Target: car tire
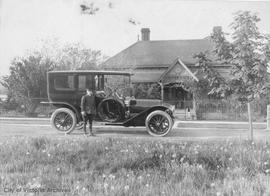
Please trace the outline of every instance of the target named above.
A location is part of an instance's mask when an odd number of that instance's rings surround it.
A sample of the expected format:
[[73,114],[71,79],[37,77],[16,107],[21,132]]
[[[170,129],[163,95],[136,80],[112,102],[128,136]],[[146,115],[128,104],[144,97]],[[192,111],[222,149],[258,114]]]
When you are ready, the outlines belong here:
[[56,110],[55,110],[52,115],[51,118],[51,124],[56,130],[64,133],[67,134],[71,133],[75,128],[77,123],[76,117],[74,112],[71,110],[67,108],[60,108]]
[[173,126],[173,120],[169,114],[165,112],[160,110],[156,110],[156,111],[151,112],[147,117],[145,121],[145,125],[147,130],[150,135],[157,137],[161,137],[167,135],[171,130]]

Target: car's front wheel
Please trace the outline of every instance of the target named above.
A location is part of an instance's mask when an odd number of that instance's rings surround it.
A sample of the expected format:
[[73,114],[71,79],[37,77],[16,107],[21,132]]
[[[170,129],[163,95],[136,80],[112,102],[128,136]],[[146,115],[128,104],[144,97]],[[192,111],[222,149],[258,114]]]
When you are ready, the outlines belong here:
[[61,132],[63,132],[67,134],[71,133],[75,128],[76,126],[76,117],[73,111],[67,108],[60,108],[56,110],[55,110],[51,117],[51,123],[52,127],[53,127],[57,130]]
[[145,122],[146,128],[149,134],[153,136],[157,136],[161,137],[167,135],[171,130],[173,126],[173,120],[169,114],[165,112],[160,110],[156,110],[156,111],[151,112],[147,117]]

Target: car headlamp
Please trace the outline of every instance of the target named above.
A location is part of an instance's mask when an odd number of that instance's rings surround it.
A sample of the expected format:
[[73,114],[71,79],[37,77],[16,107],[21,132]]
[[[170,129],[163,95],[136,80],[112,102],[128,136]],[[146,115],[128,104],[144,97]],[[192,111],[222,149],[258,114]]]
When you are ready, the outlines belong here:
[[129,99],[125,99],[124,102],[124,103],[126,106],[130,106],[130,100]]
[[171,105],[170,108],[173,114],[175,111],[175,105]]

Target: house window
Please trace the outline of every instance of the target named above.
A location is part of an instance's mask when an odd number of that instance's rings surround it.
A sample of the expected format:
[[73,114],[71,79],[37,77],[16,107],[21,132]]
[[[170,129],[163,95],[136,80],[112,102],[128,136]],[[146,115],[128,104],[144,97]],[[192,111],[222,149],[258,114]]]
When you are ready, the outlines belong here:
[[58,76],[54,78],[54,86],[56,90],[73,90],[75,89],[74,84],[74,75],[61,75],[63,76]]

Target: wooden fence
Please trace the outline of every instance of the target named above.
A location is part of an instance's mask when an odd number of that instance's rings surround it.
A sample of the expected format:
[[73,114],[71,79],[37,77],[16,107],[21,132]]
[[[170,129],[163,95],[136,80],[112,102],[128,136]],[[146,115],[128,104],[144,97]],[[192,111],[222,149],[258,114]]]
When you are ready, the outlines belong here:
[[[206,100],[199,100],[196,105],[196,111],[197,119],[204,120],[237,120],[235,121],[244,120],[248,120],[247,108],[247,104],[242,104],[236,101],[228,100],[217,100],[210,99]],[[268,103],[266,101],[258,100],[251,103],[253,118],[254,121],[265,121],[266,117],[266,108]]]

